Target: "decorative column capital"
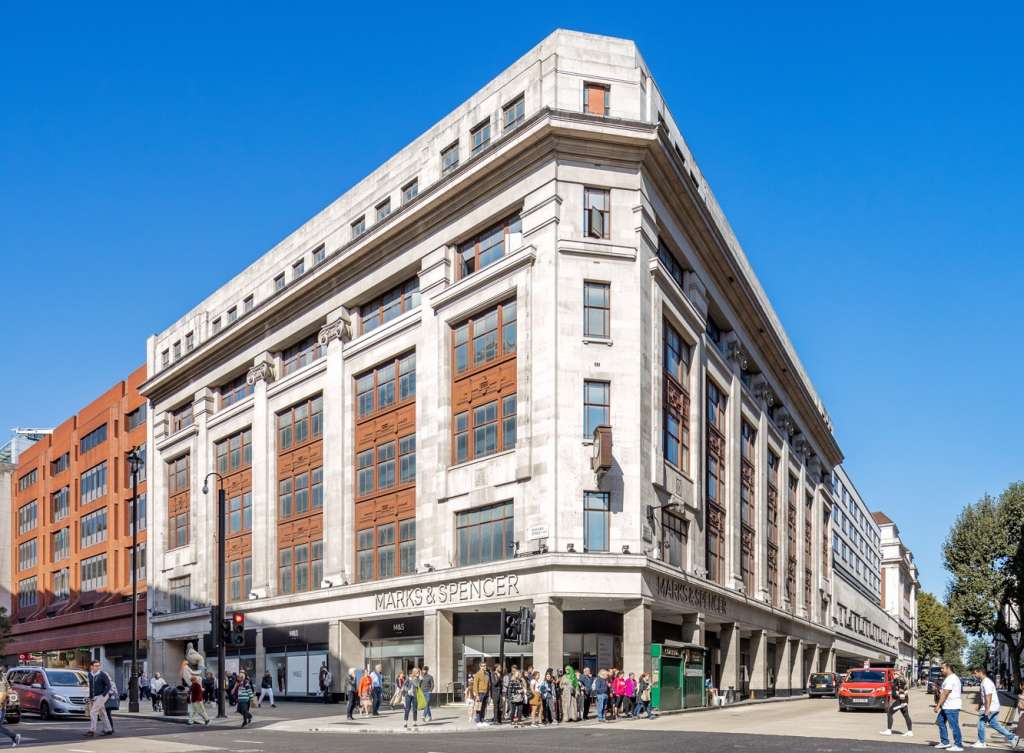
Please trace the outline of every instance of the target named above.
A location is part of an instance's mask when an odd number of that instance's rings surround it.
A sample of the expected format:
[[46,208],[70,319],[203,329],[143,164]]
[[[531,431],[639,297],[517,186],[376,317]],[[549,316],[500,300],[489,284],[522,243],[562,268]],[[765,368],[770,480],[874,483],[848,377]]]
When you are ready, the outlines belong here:
[[324,325],[320,330],[318,334],[318,343],[323,347],[327,347],[331,341],[337,339],[344,343],[351,339],[351,327],[350,318],[346,315],[338,317]]
[[273,382],[274,378],[274,371],[272,363],[268,360],[263,360],[251,367],[248,371],[246,377],[246,381],[247,385],[252,386],[259,381]]

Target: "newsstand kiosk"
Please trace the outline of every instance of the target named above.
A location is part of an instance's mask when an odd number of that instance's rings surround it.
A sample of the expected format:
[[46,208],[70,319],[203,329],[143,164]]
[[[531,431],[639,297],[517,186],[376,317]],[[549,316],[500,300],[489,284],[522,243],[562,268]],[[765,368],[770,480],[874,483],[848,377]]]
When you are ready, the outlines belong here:
[[706,705],[706,695],[704,691],[704,678],[706,650],[703,646],[672,641],[661,643],[654,643],[651,648],[652,666],[652,705],[657,709],[663,711],[702,707]]

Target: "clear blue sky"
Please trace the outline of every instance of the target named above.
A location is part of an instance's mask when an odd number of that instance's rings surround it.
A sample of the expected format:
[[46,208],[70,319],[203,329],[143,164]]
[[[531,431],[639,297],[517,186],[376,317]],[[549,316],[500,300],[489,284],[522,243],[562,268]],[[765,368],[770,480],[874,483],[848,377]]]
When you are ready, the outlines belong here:
[[1021,288],[1024,278],[1020,233],[1024,210],[1024,63],[1019,5],[859,4],[856,10],[774,3],[558,3],[449,6],[386,4],[294,3],[68,5],[0,3],[0,271],[5,367],[0,373],[0,428],[58,423],[143,361],[146,335],[163,328],[425,129],[557,26],[635,38],[832,415],[849,470],[870,505],[893,516],[917,555],[927,589],[943,590],[939,544],[962,505],[1023,477]]

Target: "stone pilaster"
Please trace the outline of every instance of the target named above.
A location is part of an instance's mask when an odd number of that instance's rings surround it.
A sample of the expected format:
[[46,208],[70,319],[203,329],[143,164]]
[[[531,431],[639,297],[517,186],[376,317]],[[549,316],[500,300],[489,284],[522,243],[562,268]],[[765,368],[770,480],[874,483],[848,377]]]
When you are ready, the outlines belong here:
[[629,672],[651,672],[651,656],[652,614],[651,605],[646,600],[626,609],[623,622],[623,668]]
[[534,655],[534,667],[542,672],[548,667],[555,668],[560,666],[563,659],[564,640],[563,635],[563,614],[560,600],[546,597],[535,597],[534,604],[535,616]]
[[[326,351],[326,372],[323,396],[324,416],[323,448],[324,464],[324,495],[323,524],[325,564],[323,578],[336,586],[354,579],[346,577],[346,565],[350,558],[345,554],[353,549],[344,538],[346,512],[351,506],[351,500],[347,499],[345,477],[351,464],[345,461],[344,413],[348,400],[344,370],[343,345],[352,336],[349,314],[343,309],[338,309],[328,317],[328,323],[319,330],[318,342]],[[316,588],[321,584],[311,584]]]

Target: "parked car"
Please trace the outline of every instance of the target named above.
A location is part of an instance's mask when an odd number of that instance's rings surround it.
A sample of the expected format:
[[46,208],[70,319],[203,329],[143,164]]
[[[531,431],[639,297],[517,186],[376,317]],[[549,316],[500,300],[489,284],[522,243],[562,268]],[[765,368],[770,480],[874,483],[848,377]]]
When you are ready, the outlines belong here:
[[812,673],[809,677],[807,683],[807,690],[809,697],[813,697],[836,696],[839,688],[839,679],[836,673]]
[[870,709],[884,711],[891,695],[894,670],[890,668],[874,668],[870,667],[851,671],[837,694],[839,711],[847,711],[854,709]]
[[927,672],[927,677],[926,692],[935,695],[938,693],[944,678],[942,672],[941,667],[930,667]]
[[36,713],[43,719],[76,715],[85,715],[87,711],[88,681],[86,673],[80,670],[19,666],[9,672],[8,679],[11,688],[17,692],[21,710]]

